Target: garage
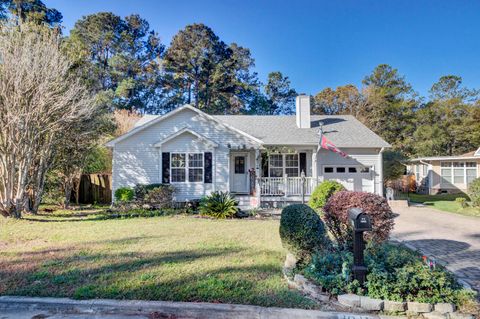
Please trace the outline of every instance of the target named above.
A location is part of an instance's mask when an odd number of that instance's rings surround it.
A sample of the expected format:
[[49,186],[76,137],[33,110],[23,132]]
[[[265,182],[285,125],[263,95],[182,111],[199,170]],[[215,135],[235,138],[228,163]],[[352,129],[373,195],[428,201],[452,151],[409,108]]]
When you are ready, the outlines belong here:
[[374,192],[374,180],[373,167],[364,166],[358,165],[324,165],[322,168],[323,175],[325,180],[333,180],[337,181],[343,185],[347,190],[355,191]]

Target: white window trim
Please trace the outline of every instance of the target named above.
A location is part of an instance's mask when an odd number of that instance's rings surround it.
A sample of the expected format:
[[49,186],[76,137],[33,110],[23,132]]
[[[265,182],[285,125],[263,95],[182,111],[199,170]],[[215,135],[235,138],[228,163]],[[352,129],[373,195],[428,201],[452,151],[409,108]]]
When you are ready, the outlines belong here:
[[[467,183],[467,169],[475,170],[476,172],[476,176],[478,176],[478,166],[476,162],[471,161],[441,161],[440,164],[440,185],[443,186],[447,186],[458,185],[462,184],[468,186]],[[454,169],[460,169],[463,168],[463,183],[455,183],[455,180]],[[444,183],[443,178],[442,171],[444,169],[450,169],[451,177],[452,181],[451,183],[445,182]],[[454,167],[453,164],[455,162],[463,163],[463,167]],[[471,167],[467,167],[466,164],[467,162],[470,163],[475,163],[475,166]],[[442,166],[442,163],[448,163],[450,164],[449,168],[448,166]]]
[[[300,177],[301,173],[300,168],[300,153],[276,153],[268,156],[268,177],[272,177],[270,175],[270,171],[272,167],[271,165],[270,158],[271,160],[271,155],[281,155],[282,157],[282,176],[280,177],[274,177],[277,178],[284,178],[286,175],[286,155],[297,155],[298,157],[298,163],[297,167],[298,171],[298,176],[293,176],[296,177]],[[287,168],[295,168],[294,166],[290,166]],[[273,167],[277,169],[281,167]]]
[[[205,158],[204,153],[206,152],[170,152],[170,183],[173,184],[204,184],[205,182]],[[192,167],[192,169],[202,169],[202,181],[192,182],[189,181],[189,155],[191,154],[202,154],[202,167]],[[174,154],[185,154],[185,166],[184,168],[172,167],[172,158]],[[172,168],[175,169],[184,169],[185,171],[185,181],[183,182],[173,182],[172,179]]]

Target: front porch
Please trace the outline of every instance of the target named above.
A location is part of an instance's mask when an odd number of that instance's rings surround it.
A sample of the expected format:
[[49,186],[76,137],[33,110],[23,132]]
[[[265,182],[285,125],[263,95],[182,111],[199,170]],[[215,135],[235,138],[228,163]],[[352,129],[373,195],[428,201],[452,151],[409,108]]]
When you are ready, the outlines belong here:
[[316,149],[294,148],[290,148],[286,151],[281,152],[275,151],[275,152],[257,149],[253,150],[230,150],[230,192],[236,196],[241,206],[260,207],[262,203],[287,202],[300,202],[307,201],[319,181],[317,176]]

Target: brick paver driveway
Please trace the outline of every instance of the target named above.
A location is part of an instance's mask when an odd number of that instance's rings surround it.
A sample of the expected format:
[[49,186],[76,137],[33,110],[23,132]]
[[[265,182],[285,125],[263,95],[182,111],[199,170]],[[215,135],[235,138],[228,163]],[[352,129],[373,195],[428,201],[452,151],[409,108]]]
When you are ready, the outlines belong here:
[[478,291],[480,291],[480,218],[464,216],[440,211],[426,207],[418,207],[412,206],[408,208],[398,208],[393,211],[399,215],[395,218],[395,225],[393,237],[397,239],[405,242],[415,247],[427,255],[435,257],[437,260],[446,264],[447,268],[456,274],[460,279],[465,281]]

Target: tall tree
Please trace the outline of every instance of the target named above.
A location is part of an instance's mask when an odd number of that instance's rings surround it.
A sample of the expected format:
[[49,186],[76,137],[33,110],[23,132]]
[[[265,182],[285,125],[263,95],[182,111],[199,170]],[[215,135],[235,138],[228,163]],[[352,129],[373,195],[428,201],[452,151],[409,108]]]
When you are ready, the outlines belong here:
[[36,26],[29,24],[16,25],[9,23],[2,27],[0,34],[0,115],[0,196],[0,215],[19,217],[22,211],[30,208],[26,201],[30,192],[37,204],[41,201],[46,172],[50,165],[54,150],[60,134],[73,128],[78,120],[89,117],[95,106],[89,92],[79,79],[72,74],[70,62],[60,49],[59,33],[43,26]]
[[249,71],[254,65],[254,61],[248,49],[241,47],[234,43],[227,45],[207,26],[203,24],[193,24],[187,26],[176,34],[165,54],[164,65],[166,72],[166,84],[170,92],[171,104],[189,103],[202,110],[212,113],[237,113],[241,111],[252,97],[251,91],[257,87],[256,74]]
[[37,24],[41,23],[45,23],[51,26],[59,25],[62,21],[63,17],[61,13],[57,10],[52,8],[47,8],[43,1],[39,0],[0,0],[0,19],[6,19],[10,16],[17,17],[20,22],[32,22]]
[[317,114],[325,114],[329,115],[340,114],[357,115],[363,106],[365,101],[362,95],[354,85],[348,84],[347,85],[338,87],[334,90],[330,88],[326,88],[314,96],[313,103],[312,113]]
[[101,12],[86,16],[77,21],[65,43],[65,47],[70,57],[81,71],[86,82],[97,91],[107,91],[111,95],[113,103],[116,108],[124,109],[146,111],[154,113],[159,112],[158,108],[159,100],[162,96],[161,87],[161,59],[164,49],[157,34],[151,29],[147,21],[136,15],[130,15],[124,19],[110,12]]
[[430,91],[430,100],[417,114],[417,128],[414,134],[415,141],[414,148],[416,155],[423,156],[458,155],[472,150],[478,147],[480,143],[480,109],[478,106],[478,91],[469,89],[462,86],[462,78],[458,76],[449,75],[443,76],[432,87]]
[[291,87],[291,83],[288,77],[283,75],[281,72],[278,71],[269,73],[268,78],[267,84],[265,86],[265,91],[268,101],[269,108],[266,110],[264,110],[264,114],[293,114],[295,110],[295,97],[297,96],[297,92]]
[[398,150],[407,155],[411,155],[411,140],[415,127],[415,112],[418,106],[417,96],[410,85],[403,76],[399,75],[398,70],[386,64],[381,64],[374,69],[372,73],[363,80],[363,83],[366,87],[363,92],[365,100],[365,106],[360,109],[358,114],[359,118],[371,129],[387,141],[392,144],[394,150]]

